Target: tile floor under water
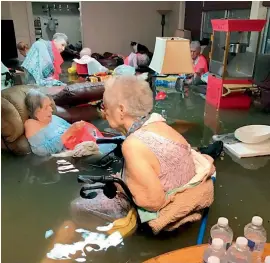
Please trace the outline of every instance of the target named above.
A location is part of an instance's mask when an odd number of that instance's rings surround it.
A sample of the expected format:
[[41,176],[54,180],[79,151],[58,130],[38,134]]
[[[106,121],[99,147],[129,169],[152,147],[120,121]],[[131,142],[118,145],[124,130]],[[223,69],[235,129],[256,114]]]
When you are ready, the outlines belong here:
[[[44,237],[46,231],[50,229],[55,230],[65,220],[70,219],[70,204],[79,194],[80,187],[77,181],[77,174],[58,174],[55,159],[43,163],[37,162],[36,158],[30,156],[24,157],[17,157],[2,152],[2,262],[9,263],[37,263],[42,261],[46,255],[51,240]],[[269,171],[270,165],[270,156],[266,157],[246,159],[239,160],[225,153],[224,158],[216,161],[217,177],[215,188],[215,200],[210,210],[207,231],[205,237],[207,243],[209,229],[216,221],[219,216],[228,217],[230,224],[234,231],[235,237],[243,234],[243,228],[251,219],[255,215],[260,215],[264,220],[264,225],[270,237],[270,211],[269,207],[270,197],[270,175]],[[169,120],[180,119],[194,122],[198,125],[192,130],[188,131],[185,136],[193,146],[207,145],[217,127],[213,127],[219,124],[219,133],[233,132],[237,128],[249,124],[270,124],[270,115],[251,109],[247,111],[228,110],[217,113],[205,113],[205,102],[201,97],[191,94],[183,100],[177,92],[168,95],[167,99],[158,103],[155,108],[156,112],[161,112],[162,108],[166,110]],[[199,227],[199,223],[195,223],[186,226],[170,234],[164,234],[154,237],[143,232],[138,232],[124,240],[123,244],[114,249],[110,249],[106,252],[90,252],[86,258],[87,262],[109,262],[114,263],[139,262],[163,253],[188,246],[195,245]],[[215,125],[212,121],[212,127],[207,127],[204,122],[208,117],[217,120]],[[95,124],[102,129],[108,125],[103,121],[96,121]],[[93,174],[109,172],[89,168],[89,173]],[[218,118],[213,117],[218,114]]]

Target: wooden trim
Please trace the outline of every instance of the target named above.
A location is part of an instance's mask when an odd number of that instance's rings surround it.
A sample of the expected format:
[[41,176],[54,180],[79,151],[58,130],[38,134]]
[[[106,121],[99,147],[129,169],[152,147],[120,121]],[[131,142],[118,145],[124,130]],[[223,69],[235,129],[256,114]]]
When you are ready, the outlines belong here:
[[228,54],[230,42],[230,32],[227,32],[226,35],[225,49],[224,53],[225,52],[223,60],[223,72],[222,77],[223,81],[225,79],[225,75],[227,68]]
[[262,5],[265,7],[266,7],[270,8],[270,1],[263,1]]
[[204,2],[203,11],[214,11],[222,10],[241,9],[251,9],[252,1],[206,1]]

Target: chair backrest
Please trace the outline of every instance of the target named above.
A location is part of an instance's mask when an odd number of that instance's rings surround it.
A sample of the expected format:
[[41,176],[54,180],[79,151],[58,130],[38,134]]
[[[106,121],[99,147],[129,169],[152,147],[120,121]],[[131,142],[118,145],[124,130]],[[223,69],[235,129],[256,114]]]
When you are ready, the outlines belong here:
[[[25,103],[25,98],[28,91],[32,88],[37,88],[37,86],[23,85],[18,85],[2,90],[1,95],[1,109],[2,113],[1,120],[1,136],[3,140],[6,147],[10,150],[16,154],[22,155],[30,153],[31,151],[30,147],[26,138],[24,134],[24,125],[25,121],[29,118],[28,112]],[[54,113],[56,109],[54,102],[53,103]]]

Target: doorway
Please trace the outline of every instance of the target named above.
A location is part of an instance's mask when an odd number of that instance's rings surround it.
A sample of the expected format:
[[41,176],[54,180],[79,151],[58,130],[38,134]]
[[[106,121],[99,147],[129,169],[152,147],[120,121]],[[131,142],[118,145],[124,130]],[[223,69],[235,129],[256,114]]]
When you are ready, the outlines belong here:
[[73,51],[80,51],[82,47],[81,23],[80,19],[79,2],[57,2],[53,3],[47,2],[32,2],[32,9],[34,21],[35,35],[36,41],[40,38],[47,40],[52,40],[53,35],[58,32],[66,34],[68,38],[68,47],[62,55],[65,60],[70,59],[70,55],[72,57],[73,52],[67,52],[68,50]]

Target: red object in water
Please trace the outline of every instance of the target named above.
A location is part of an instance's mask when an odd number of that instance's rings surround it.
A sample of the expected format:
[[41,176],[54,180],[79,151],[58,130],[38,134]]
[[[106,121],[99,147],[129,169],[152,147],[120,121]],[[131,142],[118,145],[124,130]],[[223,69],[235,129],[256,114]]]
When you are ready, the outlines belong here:
[[209,74],[207,87],[206,102],[218,109],[220,108],[223,109],[249,109],[251,104],[251,98],[245,94],[241,92],[235,92],[230,94],[226,96],[222,96],[223,94],[223,85],[226,84],[251,84],[251,80],[222,80],[222,79],[211,74]]
[[78,75],[88,75],[88,69],[87,64],[80,64],[76,63],[76,70]]
[[167,96],[167,94],[163,91],[159,91],[161,92],[158,92],[155,98],[155,100],[164,100]]
[[79,128],[74,130],[72,133],[63,143],[66,149],[72,150],[76,147],[75,146],[83,142],[88,141],[92,141],[96,142],[96,138],[102,138],[104,137],[102,133],[93,125],[89,123],[85,122],[84,122],[83,126]]
[[61,66],[62,65],[64,61],[54,42],[52,41],[51,40],[52,46],[52,50],[54,59],[53,63],[54,67],[54,71],[53,78],[57,80],[59,80],[59,75],[62,73]]

